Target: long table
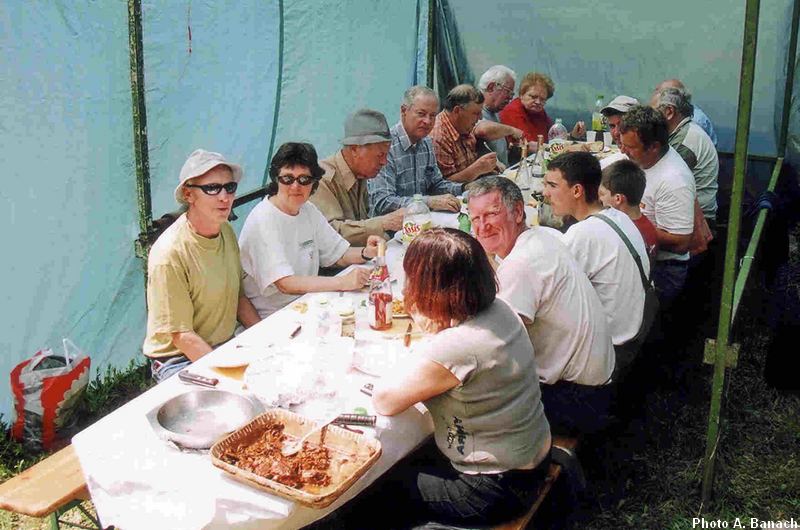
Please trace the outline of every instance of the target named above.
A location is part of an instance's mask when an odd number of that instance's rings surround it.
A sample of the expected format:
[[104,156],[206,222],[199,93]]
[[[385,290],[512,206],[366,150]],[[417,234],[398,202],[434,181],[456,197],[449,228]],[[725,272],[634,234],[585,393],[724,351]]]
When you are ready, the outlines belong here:
[[[173,377],[147,391],[76,435],[72,441],[100,520],[106,526],[112,525],[129,530],[140,528],[203,529],[227,528],[292,529],[302,527],[330,513],[360,493],[398,461],[417,447],[432,433],[432,421],[423,406],[414,407],[395,417],[380,417],[377,429],[365,429],[365,434],[379,438],[382,445],[382,455],[375,465],[332,505],[324,509],[312,509],[236,482],[212,464],[209,454],[182,450],[160,438],[155,431],[148,416],[170,398],[197,389]],[[314,417],[322,416],[320,410],[335,402],[344,414],[361,407],[374,414],[371,399],[359,391],[363,384],[377,380],[353,368],[353,343],[319,344],[314,332],[313,309],[301,314],[291,304],[238,335],[193,364],[191,372],[220,379],[217,389],[246,394],[241,380],[219,374],[231,372],[214,367],[241,348],[253,350],[272,344],[280,352],[283,346],[304,343],[328,358],[331,373],[325,383],[333,393],[312,398],[293,410]],[[387,260],[396,296],[402,292],[404,277],[402,270],[403,248],[398,240],[391,240],[387,249]],[[366,330],[366,339],[370,340],[369,355],[389,358],[398,353],[402,340],[402,333],[389,334],[388,340],[375,340],[374,331]],[[358,309],[368,294],[364,291],[345,293],[308,294],[297,300],[312,308],[324,295],[334,302],[340,297],[351,300]],[[458,227],[456,214],[432,212],[433,223],[437,226]],[[273,358],[276,370],[295,362],[287,348],[286,355]],[[356,340],[365,329],[363,310],[356,310]],[[301,323],[302,331],[294,340],[288,336]],[[399,320],[399,328],[407,325]]]
[[[382,455],[375,465],[332,505],[324,509],[312,509],[234,481],[213,465],[207,453],[182,450],[159,438],[147,416],[172,397],[199,389],[172,377],[139,396],[76,435],[72,441],[99,517],[104,526],[112,525],[129,530],[140,528],[202,529],[229,528],[290,529],[302,527],[326,515],[357,495],[399,460],[420,445],[432,432],[432,421],[423,406],[414,407],[395,417],[380,417],[377,429],[365,429],[365,435],[378,437],[382,445]],[[275,348],[304,342],[314,347],[313,309],[302,314],[290,305],[235,337],[193,364],[191,372],[220,379],[217,389],[244,394],[242,380],[223,376],[213,367],[242,348],[251,349],[273,344]],[[374,415],[371,399],[359,391],[363,384],[377,379],[351,368],[352,345],[328,344],[317,348],[330,358],[330,366],[339,368],[342,373],[334,373],[325,381],[336,394],[315,397],[297,408],[298,413],[310,413],[334,399],[344,413],[361,406]],[[401,334],[372,344],[370,356],[391,355],[403,341]],[[402,262],[403,252],[399,241],[390,241],[387,255],[391,271],[397,273]],[[358,309],[368,293],[360,291],[340,294],[328,293],[327,297],[351,299]],[[433,214],[435,224],[450,226],[457,223],[454,215]],[[308,294],[298,300],[312,307],[318,300],[320,294]],[[274,358],[276,368],[293,360],[288,352],[284,358]],[[299,323],[303,325],[299,336],[291,340],[289,336]]]

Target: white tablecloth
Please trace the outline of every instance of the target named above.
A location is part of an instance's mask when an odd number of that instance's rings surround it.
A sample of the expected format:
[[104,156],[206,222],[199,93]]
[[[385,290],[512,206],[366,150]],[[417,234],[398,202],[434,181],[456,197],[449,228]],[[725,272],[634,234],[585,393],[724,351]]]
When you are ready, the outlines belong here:
[[[432,422],[423,407],[414,407],[395,417],[379,419],[383,427],[365,430],[366,434],[378,437],[382,445],[382,455],[376,464],[340,498],[329,507],[321,510],[311,509],[236,482],[212,465],[209,455],[182,451],[160,439],[145,416],[173,396],[198,389],[173,377],[149,390],[76,435],[72,441],[80,462],[100,520],[105,526],[114,525],[126,530],[163,528],[178,529],[244,528],[281,529],[299,528],[331,512],[362,491],[395,463],[422,443],[432,431]],[[219,375],[211,368],[239,345],[250,347],[289,342],[289,335],[300,321],[304,327],[295,342],[314,342],[313,309],[302,315],[288,306],[191,365],[197,374],[220,378],[217,389],[242,392],[242,382]],[[350,369],[340,377],[333,378],[342,412],[348,412],[357,407],[365,407],[370,414],[374,413],[370,398],[358,391],[365,382],[374,382],[375,378]],[[403,248],[396,240],[388,245],[387,260],[392,276],[398,280],[395,296],[402,292],[402,268]],[[457,215],[432,212],[434,225],[457,227]],[[358,308],[367,293],[344,293]],[[388,356],[400,339],[380,347]],[[319,295],[309,294],[300,299],[312,306]],[[307,412],[319,403],[310,402],[304,405]],[[336,355],[351,355],[351,351],[343,348]],[[351,360],[345,357],[343,366],[349,366]],[[339,295],[327,293],[333,299]]]
[[[80,462],[99,517],[104,526],[114,525],[127,530],[164,528],[177,529],[248,528],[299,528],[331,512],[359,493],[400,459],[422,443],[432,431],[430,417],[422,407],[412,408],[397,416],[389,418],[379,417],[382,428],[365,429],[365,434],[378,437],[382,445],[382,455],[375,465],[341,497],[328,508],[320,510],[309,508],[236,482],[212,465],[210,455],[182,451],[162,440],[154,431],[146,415],[174,396],[198,389],[172,377],[116,410],[75,436],[72,441]],[[221,376],[211,369],[219,359],[238,345],[250,347],[291,341],[288,336],[299,321],[303,321],[303,330],[293,342],[313,341],[313,309],[302,315],[291,308],[286,308],[244,332],[193,364],[191,370],[199,374],[220,378],[217,389],[242,392],[242,382]],[[365,382],[375,382],[375,378],[350,369],[344,376],[335,378],[336,397],[345,413],[362,406],[374,414],[370,398],[358,391]],[[402,257],[401,247],[396,241],[389,244],[391,269],[396,270]],[[358,308],[367,293],[345,293]],[[451,225],[456,216],[442,217],[435,213],[435,222]],[[400,339],[387,341],[384,350],[389,351]],[[301,298],[313,306],[315,294]],[[351,351],[344,348],[337,355],[351,355]],[[315,403],[309,402],[304,407],[313,409]],[[332,299],[339,295],[328,293]]]

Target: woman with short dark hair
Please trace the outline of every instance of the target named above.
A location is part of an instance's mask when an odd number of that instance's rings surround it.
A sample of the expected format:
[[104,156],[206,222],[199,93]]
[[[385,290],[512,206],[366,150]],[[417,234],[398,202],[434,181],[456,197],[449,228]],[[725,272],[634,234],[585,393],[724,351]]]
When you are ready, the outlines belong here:
[[422,401],[433,417],[436,445],[435,460],[425,459],[403,467],[380,487],[380,496],[388,502],[383,520],[395,521],[394,528],[416,524],[405,517],[458,525],[489,525],[511,520],[529,507],[546,469],[551,439],[541,400],[532,346],[520,318],[506,303],[496,297],[497,286],[494,272],[480,244],[469,235],[453,229],[434,229],[422,233],[408,247],[403,263],[406,275],[405,304],[415,321],[432,334],[415,347],[416,363],[396,379],[379,386],[373,398],[377,413],[396,415]]
[[267,197],[252,210],[245,221],[239,240],[242,264],[246,275],[242,283],[245,296],[250,300],[262,319],[290,303],[304,293],[313,292],[358,290],[367,284],[369,273],[367,268],[355,268],[347,274],[333,277],[318,276],[320,267],[345,266],[364,263],[377,255],[378,236],[369,236],[366,247],[352,247],[328,223],[323,215],[309,200],[319,184],[323,171],[318,164],[317,154],[312,144],[291,142],[281,145],[272,159],[269,170],[271,181],[267,190]]

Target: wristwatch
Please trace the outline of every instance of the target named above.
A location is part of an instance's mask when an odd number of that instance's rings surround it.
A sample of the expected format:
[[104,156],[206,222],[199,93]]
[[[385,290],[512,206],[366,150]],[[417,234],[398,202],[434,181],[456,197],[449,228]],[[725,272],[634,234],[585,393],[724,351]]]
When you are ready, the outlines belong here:
[[366,247],[362,247],[361,254],[361,256],[362,260],[367,261],[371,260],[364,254]]

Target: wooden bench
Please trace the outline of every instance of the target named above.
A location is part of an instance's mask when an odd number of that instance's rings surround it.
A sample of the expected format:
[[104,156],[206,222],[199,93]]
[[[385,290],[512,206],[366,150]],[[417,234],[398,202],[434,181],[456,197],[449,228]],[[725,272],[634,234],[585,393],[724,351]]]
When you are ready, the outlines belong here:
[[[506,523],[492,527],[492,530],[524,530],[543,503],[546,497],[551,490],[553,485],[560,475],[562,470],[562,466],[556,463],[551,463],[544,481],[539,490],[538,494],[530,508],[523,514],[517,518]],[[577,438],[570,438],[559,436],[553,436],[553,446],[568,450],[573,453],[577,447],[578,443]]]
[[69,445],[0,485],[0,509],[34,517],[50,516],[50,528],[57,529],[60,523],[59,516],[77,506],[100,529],[100,523],[80,505],[81,501],[90,499],[89,493],[79,461],[73,447]]

